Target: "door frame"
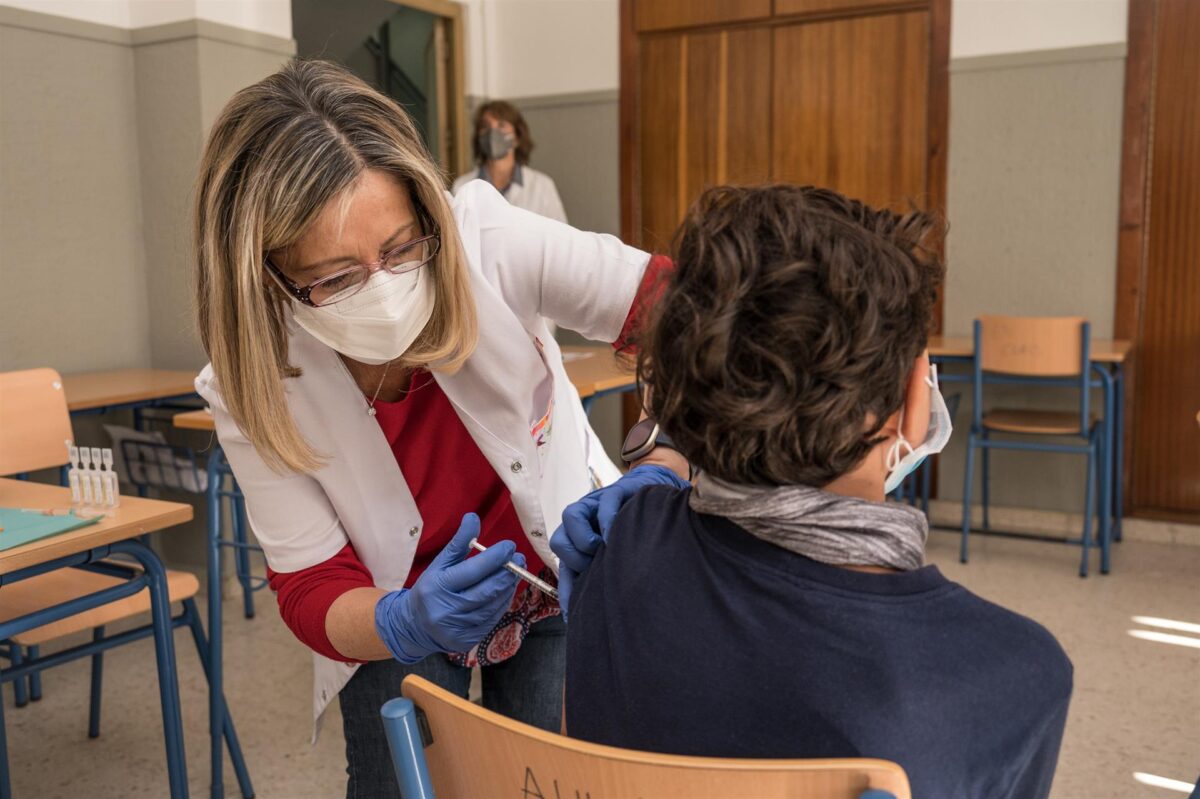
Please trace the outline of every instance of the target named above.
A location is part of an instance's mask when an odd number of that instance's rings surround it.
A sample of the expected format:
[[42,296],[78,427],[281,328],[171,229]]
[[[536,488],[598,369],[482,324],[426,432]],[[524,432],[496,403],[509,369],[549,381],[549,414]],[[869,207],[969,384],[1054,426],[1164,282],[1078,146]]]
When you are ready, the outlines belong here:
[[[1141,342],[1142,320],[1147,274],[1149,237],[1148,208],[1153,140],[1151,126],[1154,110],[1154,76],[1156,56],[1157,0],[1129,0],[1123,116],[1114,319],[1114,338],[1129,340],[1135,356]],[[1117,476],[1122,485],[1123,513],[1132,514],[1138,505],[1130,476],[1134,461],[1137,370],[1137,360],[1134,356],[1124,367],[1123,456]]]
[[469,127],[465,98],[466,71],[465,66],[465,5],[453,0],[389,0],[394,4],[427,13],[439,18],[440,23],[444,26],[445,40],[449,50],[447,57],[446,87],[450,96],[450,102],[445,104],[448,129],[454,131],[451,140],[452,150],[444,167],[449,171],[448,180],[453,181],[455,177],[469,169],[471,162]]

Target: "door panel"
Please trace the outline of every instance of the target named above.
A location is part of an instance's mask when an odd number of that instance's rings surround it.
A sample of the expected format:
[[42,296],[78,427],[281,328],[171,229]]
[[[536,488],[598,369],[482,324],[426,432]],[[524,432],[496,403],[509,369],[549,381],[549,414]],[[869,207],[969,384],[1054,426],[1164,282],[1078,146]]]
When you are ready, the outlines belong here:
[[640,81],[642,208],[641,246],[663,251],[689,206],[706,187],[727,183],[763,183],[769,178],[770,104],[769,81],[771,36],[769,30],[762,28],[695,34],[679,34],[649,38],[642,46]]
[[924,206],[928,155],[927,112],[929,41],[929,12],[912,12],[784,26],[775,29],[772,150],[772,179],[827,186],[874,205],[905,209],[909,200]]
[[679,141],[681,137],[682,101],[680,89],[680,68],[685,36],[676,36],[649,39],[641,46],[639,114],[640,133],[641,215],[635,243],[647,250],[665,251],[678,219],[678,207],[681,201]]

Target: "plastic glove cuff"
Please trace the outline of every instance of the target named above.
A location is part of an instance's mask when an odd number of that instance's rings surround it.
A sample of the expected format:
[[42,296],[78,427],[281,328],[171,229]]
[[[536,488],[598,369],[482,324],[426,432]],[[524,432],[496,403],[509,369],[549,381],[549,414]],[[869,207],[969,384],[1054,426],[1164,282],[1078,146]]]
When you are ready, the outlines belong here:
[[385,594],[377,603],[375,609],[375,625],[377,633],[394,659],[407,665],[417,663],[437,649],[427,649],[414,639],[410,614],[407,608],[409,589],[402,589]]

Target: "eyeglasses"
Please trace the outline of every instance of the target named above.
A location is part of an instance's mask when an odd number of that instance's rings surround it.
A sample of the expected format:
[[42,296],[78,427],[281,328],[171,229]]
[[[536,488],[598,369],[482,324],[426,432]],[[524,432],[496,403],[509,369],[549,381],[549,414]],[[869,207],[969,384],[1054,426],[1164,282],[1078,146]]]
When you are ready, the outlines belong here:
[[312,308],[328,305],[351,297],[365,286],[371,274],[377,271],[384,270],[394,275],[403,274],[424,266],[432,260],[440,250],[440,236],[435,233],[413,239],[387,252],[378,261],[353,265],[319,279],[307,286],[302,287],[293,282],[268,260],[264,262],[267,269],[284,292]]

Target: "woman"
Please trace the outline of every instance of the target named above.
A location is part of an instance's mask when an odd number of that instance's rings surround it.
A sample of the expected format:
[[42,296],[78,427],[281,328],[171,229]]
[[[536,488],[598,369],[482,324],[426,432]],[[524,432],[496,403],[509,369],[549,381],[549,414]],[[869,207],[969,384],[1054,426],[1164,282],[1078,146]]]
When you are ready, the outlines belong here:
[[[337,695],[345,722],[350,796],[398,796],[378,711],[408,673],[420,674],[465,697],[472,665],[482,666],[484,704],[528,723],[556,729],[560,717],[564,643],[558,605],[502,569],[511,558],[548,577],[557,566],[546,539],[567,503],[619,475],[593,435],[543,318],[561,322],[596,340],[617,341],[628,322],[651,258],[611,237],[587,234],[510,206],[489,184],[476,183],[451,200],[410,118],[397,105],[334,64],[297,61],[234,96],[214,125],[202,160],[196,206],[197,302],[200,332],[210,360],[196,387],[211,405],[222,445],[246,498],[251,523],[266,556],[283,620],[315,654],[314,706],[317,718]],[[491,549],[466,560],[472,536]]]
[[455,194],[471,180],[480,179],[489,182],[513,205],[561,222],[567,222],[565,210],[553,180],[547,175],[528,166],[529,158],[534,146],[528,125],[519,110],[508,102],[497,100],[480,105],[474,116],[473,153],[477,169],[459,176],[453,187]]

